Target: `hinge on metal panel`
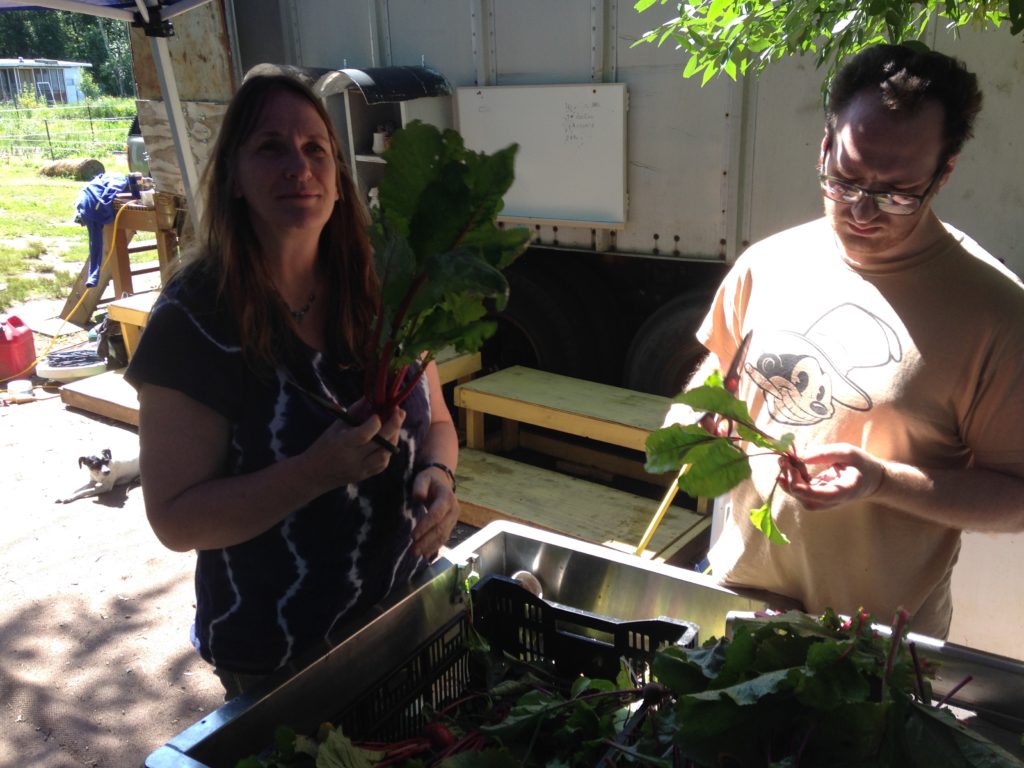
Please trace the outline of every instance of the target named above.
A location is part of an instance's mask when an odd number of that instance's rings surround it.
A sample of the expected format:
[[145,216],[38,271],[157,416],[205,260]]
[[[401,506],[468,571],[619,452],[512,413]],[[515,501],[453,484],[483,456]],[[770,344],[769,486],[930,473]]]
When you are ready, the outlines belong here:
[[175,35],[173,24],[168,20],[164,20],[159,7],[148,7],[149,21],[143,21],[140,13],[135,13],[135,21],[132,22],[132,26],[143,29],[147,37],[170,37]]

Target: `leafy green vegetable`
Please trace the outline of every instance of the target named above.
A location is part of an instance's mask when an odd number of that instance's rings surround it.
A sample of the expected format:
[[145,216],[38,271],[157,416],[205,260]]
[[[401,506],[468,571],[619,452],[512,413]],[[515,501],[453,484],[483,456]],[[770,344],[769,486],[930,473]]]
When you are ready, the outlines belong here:
[[567,680],[552,677],[548,662],[523,663],[495,652],[470,654],[479,665],[508,676],[485,691],[462,693],[457,701],[432,714],[426,733],[444,717],[444,729],[457,738],[442,750],[417,737],[387,745],[353,742],[331,727],[316,742],[282,728],[275,757],[243,761],[237,768],[311,766],[308,747],[313,744],[316,768],[463,768],[485,766],[500,768],[576,768],[621,764],[656,766],[798,766],[802,768],[893,766],[1021,768],[1022,762],[959,723],[947,709],[933,704],[927,670],[919,670],[906,642],[906,612],[899,614],[890,637],[878,635],[865,612],[844,623],[829,610],[818,618],[800,612],[734,620],[732,638],[711,639],[700,648],[665,647],[654,654],[650,671],[657,680],[638,687],[625,662],[615,682],[583,677]]
[[[702,385],[682,392],[673,401],[687,405],[696,411],[716,415],[729,422],[735,429],[736,434],[723,437],[710,434],[701,424],[681,425],[675,424],[653,431],[646,441],[646,471],[653,473],[678,472],[678,488],[690,496],[711,498],[724,494],[751,477],[749,458],[738,443],[743,442],[787,457],[802,467],[793,447],[794,436],[788,432],[780,440],[767,435],[756,427],[745,403],[727,390],[720,372],[714,371]],[[751,523],[774,544],[789,544],[789,539],[776,525],[770,512],[775,491],[774,487],[764,505],[750,512]]]
[[[384,414],[407,398],[428,363],[442,347],[453,346],[457,352],[476,352],[496,330],[496,323],[487,319],[488,300],[500,311],[507,301],[508,283],[502,271],[524,251],[530,236],[526,228],[500,229],[496,223],[503,196],[513,182],[516,144],[489,155],[467,150],[459,134],[414,121],[394,135],[390,148],[382,155],[389,165],[379,188],[379,203],[370,232],[383,291],[370,354],[379,364],[367,371],[364,392],[375,409]],[[416,373],[409,382],[405,377],[411,366]]]

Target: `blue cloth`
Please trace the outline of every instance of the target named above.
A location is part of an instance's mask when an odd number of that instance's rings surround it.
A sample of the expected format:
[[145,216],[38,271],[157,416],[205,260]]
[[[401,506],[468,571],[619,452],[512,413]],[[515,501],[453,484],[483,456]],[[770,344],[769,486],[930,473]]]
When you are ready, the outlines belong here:
[[98,283],[103,257],[103,227],[115,219],[113,204],[117,194],[126,191],[128,187],[128,179],[126,175],[102,173],[93,178],[82,190],[76,202],[76,220],[87,227],[89,239],[89,272],[85,287],[95,287]]

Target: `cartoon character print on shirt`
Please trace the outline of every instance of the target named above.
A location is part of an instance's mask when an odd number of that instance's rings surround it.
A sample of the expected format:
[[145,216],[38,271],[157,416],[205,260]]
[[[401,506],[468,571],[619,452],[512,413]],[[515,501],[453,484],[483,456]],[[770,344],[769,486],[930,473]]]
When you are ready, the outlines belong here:
[[762,350],[753,363],[748,361],[744,369],[764,394],[770,417],[777,422],[798,426],[814,424],[831,418],[839,406],[865,412],[872,407],[871,397],[855,380],[857,369],[883,366],[902,359],[901,343],[891,326],[872,313],[855,304],[843,303],[821,316],[805,332],[781,331],[760,340],[759,346]]

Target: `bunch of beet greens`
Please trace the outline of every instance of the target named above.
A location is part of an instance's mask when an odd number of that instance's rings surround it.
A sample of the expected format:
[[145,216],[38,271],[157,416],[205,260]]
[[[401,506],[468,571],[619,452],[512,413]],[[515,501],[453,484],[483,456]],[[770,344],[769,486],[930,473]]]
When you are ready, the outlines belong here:
[[[674,402],[686,404],[696,411],[717,416],[731,424],[736,432],[722,437],[710,433],[699,423],[687,425],[674,424],[651,432],[646,442],[646,470],[651,473],[678,472],[678,488],[692,497],[714,498],[727,492],[752,476],[748,456],[738,444],[744,442],[770,452],[785,456],[806,475],[806,468],[793,447],[794,436],[789,432],[780,439],[773,438],[756,427],[745,403],[726,389],[721,373],[716,371],[700,386],[685,391],[674,398]],[[786,544],[790,540],[775,524],[770,511],[777,483],[762,507],[750,511],[751,522],[774,543]]]
[[463,768],[482,765],[491,768],[567,768],[624,765],[687,768],[702,766],[788,766],[804,768],[855,766],[928,766],[939,768],[970,766],[1022,766],[1013,756],[962,726],[942,702],[932,704],[929,665],[921,663],[912,644],[905,642],[906,614],[898,616],[890,636],[876,634],[866,613],[844,623],[830,611],[818,619],[796,612],[777,616],[736,620],[731,639],[712,640],[699,649],[665,648],[656,654],[650,669],[655,681],[641,685],[625,666],[616,681],[586,679],[557,680],[544,665],[525,665],[492,652],[474,651],[483,668],[481,686],[434,714],[420,736],[397,743],[361,743],[326,725],[315,739],[282,730],[274,753],[241,761],[236,768],[381,768],[385,766]]
[[503,272],[526,248],[530,232],[523,228],[502,229],[496,223],[503,197],[514,179],[515,144],[490,155],[467,150],[459,134],[414,121],[396,133],[384,156],[388,167],[379,188],[379,205],[373,212],[371,235],[382,292],[368,358],[379,362],[367,369],[363,394],[378,413],[387,414],[407,398],[438,351],[451,345],[457,352],[476,352],[496,330],[495,322],[487,318],[489,308],[499,312],[507,302],[508,284]]

